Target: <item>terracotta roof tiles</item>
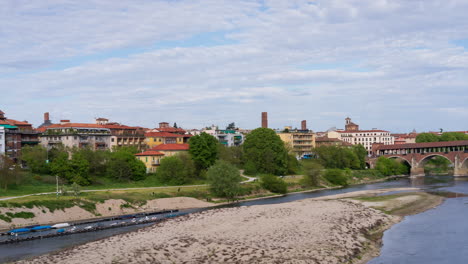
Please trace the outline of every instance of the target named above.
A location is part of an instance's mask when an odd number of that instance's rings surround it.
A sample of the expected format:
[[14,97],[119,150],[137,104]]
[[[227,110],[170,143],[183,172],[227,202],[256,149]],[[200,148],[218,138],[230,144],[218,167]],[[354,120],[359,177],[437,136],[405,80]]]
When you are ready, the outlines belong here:
[[175,150],[173,151],[180,150],[189,150],[189,144],[162,144],[157,146],[156,146],[150,149],[150,150],[161,151],[168,151]]

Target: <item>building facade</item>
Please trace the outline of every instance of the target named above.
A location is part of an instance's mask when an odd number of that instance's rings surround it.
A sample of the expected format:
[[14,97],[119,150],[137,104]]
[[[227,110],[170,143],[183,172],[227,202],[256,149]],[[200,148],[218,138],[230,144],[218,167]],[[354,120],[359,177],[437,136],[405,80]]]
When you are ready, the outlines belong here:
[[0,155],[3,155],[5,152],[5,128],[2,126],[0,126]]
[[375,129],[369,130],[360,130],[358,125],[352,122],[349,117],[345,119],[345,126],[346,130],[340,130],[334,131],[337,133],[328,133],[328,137],[333,138],[338,132],[339,136],[336,137],[343,141],[352,145],[356,145],[361,144],[367,150],[369,155],[372,155],[372,145],[375,144],[393,145],[395,138],[391,135],[389,131]]
[[157,168],[160,164],[160,160],[164,157],[164,154],[160,152],[152,150],[148,150],[141,153],[139,153],[135,154],[136,158],[143,162],[145,165],[147,174],[148,173],[154,173],[156,172]]
[[82,123],[70,123],[69,120],[62,120],[60,124],[56,124],[46,127],[44,132],[40,135],[40,142],[43,147],[50,148],[60,144],[66,147],[73,148],[90,148],[93,150],[110,150],[111,146],[111,133],[110,129],[100,126],[102,125]]
[[39,133],[34,130],[31,124],[26,121],[18,121],[13,119],[9,119],[5,117],[5,113],[0,110],[0,126],[2,126],[4,131],[4,151],[5,155],[9,157],[15,161],[15,162],[19,160],[21,156],[21,151],[24,146],[31,145],[35,145],[39,144],[39,139],[38,135]]
[[148,148],[153,148],[159,145],[166,144],[186,144],[192,135],[188,134],[178,134],[166,132],[148,132],[144,134],[145,139],[145,143]]
[[239,146],[243,144],[245,137],[244,135],[236,130],[222,130],[217,128],[219,127],[212,125],[210,129],[205,129],[202,131],[214,137],[222,144],[229,147],[234,146]]
[[312,131],[304,130],[294,131],[284,132],[278,133],[279,136],[289,149],[295,153],[296,157],[301,158],[312,153],[313,148],[315,148],[315,135]]
[[147,173],[155,173],[160,164],[161,159],[165,157],[169,157],[184,152],[188,152],[189,148],[189,144],[160,144],[146,151],[138,153],[134,155],[145,164]]

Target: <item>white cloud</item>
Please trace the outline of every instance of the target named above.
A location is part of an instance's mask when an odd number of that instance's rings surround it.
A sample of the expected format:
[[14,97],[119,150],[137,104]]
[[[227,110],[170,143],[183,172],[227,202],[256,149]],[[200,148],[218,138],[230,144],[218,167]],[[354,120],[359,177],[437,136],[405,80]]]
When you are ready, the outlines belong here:
[[[347,115],[356,117],[363,128],[377,127],[402,131],[413,129],[428,130],[435,121],[447,129],[464,129],[466,115],[461,114],[467,101],[468,55],[465,48],[453,45],[453,40],[468,39],[468,21],[464,18],[468,8],[466,1],[388,1],[384,0],[324,1],[220,1],[216,0],[196,1],[43,1],[35,2],[11,0],[0,6],[0,17],[3,22],[0,30],[0,74],[0,108],[11,117],[40,123],[41,112],[50,111],[55,120],[62,116],[79,121],[87,121],[96,116],[107,116],[114,120],[136,125],[151,126],[161,120],[176,121],[182,125],[196,127],[214,122],[236,122],[248,127],[258,127],[260,111],[269,111],[272,126],[279,127],[295,120],[310,119],[310,127],[316,130],[325,130],[331,125],[342,126],[342,119]],[[214,33],[229,41],[216,43],[205,33]],[[189,44],[193,37],[201,38],[194,44]],[[459,109],[444,112],[439,109]]]

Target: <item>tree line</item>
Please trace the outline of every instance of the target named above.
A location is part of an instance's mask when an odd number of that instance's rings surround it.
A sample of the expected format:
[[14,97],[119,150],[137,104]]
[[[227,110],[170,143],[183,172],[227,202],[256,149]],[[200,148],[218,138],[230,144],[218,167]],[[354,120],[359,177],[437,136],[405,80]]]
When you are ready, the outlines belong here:
[[108,177],[120,181],[131,181],[141,180],[146,177],[146,169],[144,163],[135,158],[134,154],[137,152],[137,148],[127,147],[119,148],[112,152],[107,150],[93,150],[89,148],[68,148],[61,145],[56,146],[50,149],[39,145],[31,147],[25,147],[22,152],[22,159],[30,171],[34,173],[46,175],[56,175],[69,183],[75,183],[83,186],[92,184],[98,177]]
[[416,143],[433,142],[455,141],[464,140],[468,140],[468,135],[460,132],[445,132],[440,135],[439,135],[432,133],[422,133],[417,135],[416,138]]

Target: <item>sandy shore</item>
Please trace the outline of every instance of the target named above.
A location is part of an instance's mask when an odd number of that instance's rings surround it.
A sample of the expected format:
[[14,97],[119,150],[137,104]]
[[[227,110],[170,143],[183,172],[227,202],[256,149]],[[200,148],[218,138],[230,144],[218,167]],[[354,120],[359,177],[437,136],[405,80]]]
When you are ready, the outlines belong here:
[[100,217],[105,217],[142,212],[151,212],[169,209],[183,209],[209,207],[217,204],[206,202],[190,197],[174,197],[172,198],[164,198],[149,200],[144,206],[132,208],[123,207],[121,206],[128,203],[120,199],[114,199],[106,200],[105,202],[96,204],[96,210],[95,214],[76,206],[62,210],[56,210],[52,212],[48,209],[43,207],[38,207],[28,208],[24,207],[20,208],[16,208],[0,207],[0,214],[23,212],[29,212],[34,213],[35,217],[27,219],[19,218],[14,218],[12,223],[7,222],[0,219],[0,230],[5,230],[17,227],[38,224],[47,224],[92,219]]
[[287,203],[270,205],[217,209],[173,219],[130,233],[119,235],[89,243],[56,253],[42,256],[31,260],[20,261],[20,263],[221,263],[342,263],[347,262],[361,255],[371,242],[368,237],[368,231],[377,229],[398,221],[398,217],[388,215],[359,203],[347,200],[327,200],[308,199]]

